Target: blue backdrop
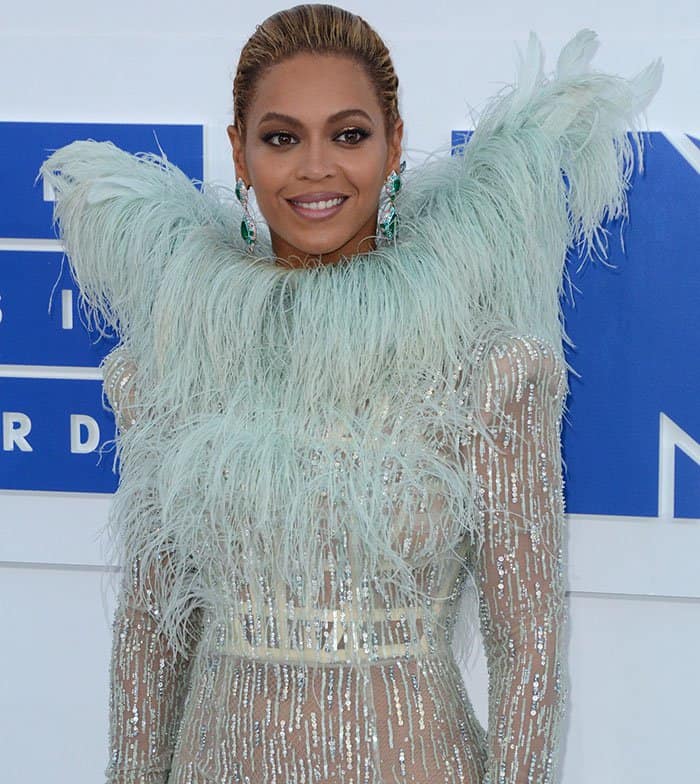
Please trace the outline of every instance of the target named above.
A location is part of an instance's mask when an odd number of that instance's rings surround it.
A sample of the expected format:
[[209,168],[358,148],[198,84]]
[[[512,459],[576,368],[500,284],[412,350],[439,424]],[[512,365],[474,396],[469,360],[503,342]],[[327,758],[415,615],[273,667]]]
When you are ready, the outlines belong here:
[[0,489],[112,492],[117,484],[113,455],[115,427],[111,413],[102,404],[102,386],[100,380],[60,378],[61,368],[96,367],[117,342],[87,331],[78,304],[78,290],[61,251],[36,250],[35,240],[56,239],[52,202],[45,200],[41,181],[34,183],[39,167],[52,151],[78,139],[110,140],[129,152],[163,152],[192,179],[203,180],[203,127],[194,125],[139,125],[27,123],[0,123],[0,176],[4,186],[0,200],[0,237],[13,238],[17,250],[0,250],[0,364],[43,368],[55,378],[0,377],[0,410],[3,415],[3,449],[0,453]]
[[[629,196],[629,222],[610,221],[607,263],[585,261],[573,251],[567,261],[573,290],[565,293],[563,304],[567,332],[577,348],[567,350],[567,361],[579,375],[570,374],[570,394],[563,434],[567,511],[576,514],[657,517],[658,505],[659,443],[660,415],[665,414],[696,442],[700,442],[700,407],[697,402],[700,385],[700,273],[697,232],[700,225],[700,174],[661,133],[645,133],[645,172],[635,174]],[[675,448],[674,517],[700,518],[700,466],[679,448]],[[457,153],[470,135],[468,131],[452,131],[453,153]],[[700,140],[690,140],[700,148]]]

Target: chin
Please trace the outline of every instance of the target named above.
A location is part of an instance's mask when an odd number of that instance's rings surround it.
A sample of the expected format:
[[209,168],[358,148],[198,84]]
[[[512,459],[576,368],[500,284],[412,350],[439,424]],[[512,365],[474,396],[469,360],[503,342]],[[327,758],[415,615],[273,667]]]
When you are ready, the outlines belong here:
[[315,243],[303,242],[295,243],[295,247],[299,248],[302,253],[315,256],[323,255],[327,255],[335,252],[346,244],[347,239],[330,240],[324,241],[317,238]]

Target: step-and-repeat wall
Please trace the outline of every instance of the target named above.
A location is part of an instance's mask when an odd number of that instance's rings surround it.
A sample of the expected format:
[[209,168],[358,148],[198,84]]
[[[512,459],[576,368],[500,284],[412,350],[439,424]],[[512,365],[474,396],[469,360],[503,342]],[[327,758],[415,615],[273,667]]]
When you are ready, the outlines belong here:
[[[564,300],[567,331],[577,348],[567,350],[571,389],[563,434],[566,497],[569,520],[569,579],[572,625],[571,655],[572,707],[568,728],[564,779],[567,783],[659,781],[658,770],[689,776],[700,772],[682,734],[667,729],[692,724],[699,689],[686,683],[694,663],[683,650],[698,643],[700,516],[700,278],[697,234],[700,223],[700,123],[689,132],[657,128],[645,133],[645,172],[634,176],[628,223],[607,223],[608,261],[583,260],[572,250],[567,263],[571,282]],[[43,121],[0,120],[0,535],[1,619],[6,640],[0,674],[0,749],[11,783],[46,780],[95,781],[106,764],[106,669],[112,596],[105,601],[103,576],[115,569],[102,558],[99,537],[118,478],[114,455],[115,422],[103,399],[99,363],[116,342],[90,329],[52,221],[53,194],[34,178],[49,152],[75,139],[109,140],[129,151],[163,153],[193,179],[203,180],[221,159],[207,145],[213,123],[137,122],[125,107],[125,122]],[[486,676],[482,658],[466,676],[485,723]],[[439,142],[452,141],[454,155],[471,132],[444,122]],[[68,751],[93,739],[84,764],[77,769]],[[674,763],[649,763],[651,743]],[[409,59],[409,43],[397,34],[398,61]],[[670,632],[663,619],[674,616],[685,620]],[[353,8],[375,21],[369,8]],[[663,674],[666,689],[654,685]],[[668,754],[668,740],[679,748]]]
[[0,202],[0,237],[7,238],[0,249],[0,364],[4,366],[0,389],[3,449],[0,455],[0,483],[3,490],[79,492],[114,492],[117,480],[112,461],[104,457],[115,435],[114,419],[103,402],[100,374],[91,372],[116,344],[116,336],[110,339],[89,323],[53,223],[53,195],[42,179],[36,182],[38,167],[52,151],[79,138],[109,141],[130,152],[164,153],[192,179],[203,180],[203,130],[201,126],[56,123],[0,123],[0,163],[4,187]]

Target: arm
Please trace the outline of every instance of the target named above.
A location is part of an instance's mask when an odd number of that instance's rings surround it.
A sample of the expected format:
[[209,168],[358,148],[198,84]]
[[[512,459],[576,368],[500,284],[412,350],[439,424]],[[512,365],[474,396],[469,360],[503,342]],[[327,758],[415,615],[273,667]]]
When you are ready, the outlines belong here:
[[[188,657],[175,652],[158,626],[159,611],[155,599],[146,605],[133,598],[145,595],[151,597],[158,593],[151,589],[169,573],[165,556],[161,572],[152,567],[146,575],[141,574],[138,559],[125,572],[114,618],[110,670],[109,723],[109,764],[105,772],[107,784],[164,784],[167,780],[188,684]],[[104,366],[104,388],[116,416],[119,428],[123,432],[136,423],[134,380],[136,368],[127,351],[120,347],[107,356]]]
[[567,377],[562,364],[548,344],[532,338],[517,338],[496,347],[488,357],[485,410],[490,411],[489,438],[474,434],[468,439],[463,454],[477,481],[484,533],[477,564],[481,624],[489,671],[489,704],[487,773],[483,784],[545,784],[556,780],[561,730],[568,692],[565,658],[567,611],[565,602],[564,509],[560,449],[560,420]]

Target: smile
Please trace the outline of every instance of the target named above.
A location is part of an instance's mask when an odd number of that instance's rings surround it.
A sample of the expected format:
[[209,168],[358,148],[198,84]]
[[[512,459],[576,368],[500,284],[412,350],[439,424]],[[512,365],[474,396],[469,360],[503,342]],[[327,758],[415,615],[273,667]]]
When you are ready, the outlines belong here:
[[297,201],[289,199],[287,201],[295,212],[302,217],[314,219],[326,218],[334,215],[339,212],[348,196],[341,196],[339,197],[315,201]]

